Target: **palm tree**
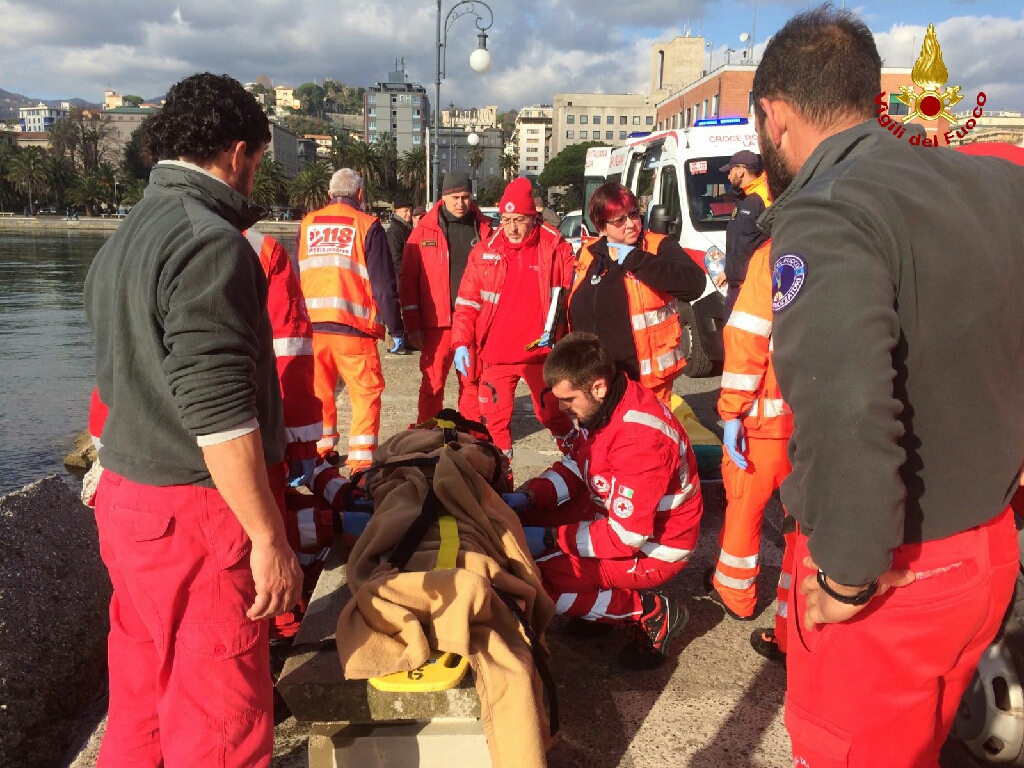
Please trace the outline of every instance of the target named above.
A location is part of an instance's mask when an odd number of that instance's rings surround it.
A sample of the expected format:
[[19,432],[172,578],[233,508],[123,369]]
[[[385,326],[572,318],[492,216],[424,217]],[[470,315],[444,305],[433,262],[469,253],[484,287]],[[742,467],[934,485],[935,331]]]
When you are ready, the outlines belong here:
[[393,192],[397,185],[398,163],[398,157],[396,139],[390,132],[379,133],[374,143],[374,147],[380,162],[379,185],[382,191]]
[[43,150],[37,147],[29,147],[17,152],[11,159],[8,165],[7,178],[19,189],[27,193],[29,211],[30,215],[34,215],[34,194],[41,192],[46,186],[47,177],[46,170],[46,156]]
[[112,203],[115,208],[117,204],[116,196],[117,188],[117,174],[116,169],[110,162],[100,162],[95,173],[98,181],[104,192],[101,202],[107,202]]
[[148,180],[144,179],[136,179],[129,182],[122,188],[121,201],[125,206],[133,206],[141,200],[148,185]]
[[469,146],[467,153],[467,159],[472,171],[473,186],[476,188],[477,171],[484,159],[484,148],[478,145]]
[[351,137],[346,130],[334,135],[332,146],[330,152],[330,160],[334,170],[337,170],[344,167],[350,167],[349,163],[353,145],[357,143],[361,143]]
[[105,198],[106,189],[96,174],[82,174],[76,181],[69,191],[68,196],[72,204],[85,206],[86,215],[90,217],[94,215],[94,206]]
[[288,179],[283,164],[273,158],[269,153],[265,153],[254,177],[253,189],[250,198],[257,204],[269,209],[277,203],[288,194]]
[[290,200],[292,205],[299,207],[306,211],[313,210],[327,203],[329,192],[329,184],[332,174],[331,167],[326,161],[315,161],[306,165],[296,176],[292,181],[290,187]]
[[13,183],[9,180],[8,175],[11,161],[17,150],[9,145],[0,143],[0,209],[5,208],[9,204],[13,206],[17,198],[17,192]]
[[47,183],[55,206],[58,212],[64,211],[64,199],[68,190],[74,183],[78,176],[77,170],[70,158],[63,156],[48,156],[46,160],[46,169]]
[[519,170],[519,160],[515,155],[506,153],[501,156],[500,166],[503,176],[506,181],[510,181]]
[[371,203],[374,189],[378,186],[381,179],[381,160],[374,145],[370,145],[363,142],[355,141],[350,149],[349,158],[349,167],[357,171],[363,177],[366,196],[366,203],[368,207]]
[[420,204],[424,202],[425,198],[426,164],[426,152],[424,148],[406,150],[398,161],[398,172],[403,185],[412,191],[413,203]]

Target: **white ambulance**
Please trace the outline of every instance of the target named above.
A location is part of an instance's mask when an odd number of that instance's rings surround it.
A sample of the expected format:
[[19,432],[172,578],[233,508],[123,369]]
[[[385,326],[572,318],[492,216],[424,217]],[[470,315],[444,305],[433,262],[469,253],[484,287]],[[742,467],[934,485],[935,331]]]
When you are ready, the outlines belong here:
[[588,150],[585,169],[584,223],[589,235],[596,235],[596,229],[588,214],[589,197],[597,187],[609,180],[619,181],[635,193],[645,214],[645,227],[650,231],[675,236],[685,251],[709,274],[704,295],[692,304],[680,308],[683,335],[682,346],[688,357],[683,372],[692,377],[709,376],[725,357],[722,340],[724,296],[714,285],[712,277],[724,268],[725,234],[737,201],[725,173],[720,170],[734,153],[742,149],[758,152],[757,137],[752,123],[742,116],[698,120],[691,128],[632,136],[624,146],[613,149],[596,147]]

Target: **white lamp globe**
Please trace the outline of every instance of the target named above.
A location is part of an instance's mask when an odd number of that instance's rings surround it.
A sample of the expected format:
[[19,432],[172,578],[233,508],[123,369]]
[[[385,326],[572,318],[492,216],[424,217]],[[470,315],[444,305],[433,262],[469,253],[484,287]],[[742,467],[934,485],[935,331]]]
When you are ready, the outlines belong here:
[[480,139],[479,135],[472,131],[467,137],[467,141],[470,146],[476,146],[480,143]]
[[469,63],[471,68],[479,74],[486,73],[491,67],[491,56],[489,51],[485,48],[481,47],[473,51],[470,57]]

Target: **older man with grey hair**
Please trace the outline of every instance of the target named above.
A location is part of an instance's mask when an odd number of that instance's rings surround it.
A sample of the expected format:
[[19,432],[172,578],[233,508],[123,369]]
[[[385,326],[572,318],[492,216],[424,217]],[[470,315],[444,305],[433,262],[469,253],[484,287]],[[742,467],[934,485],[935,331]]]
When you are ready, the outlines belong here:
[[313,326],[314,388],[323,410],[323,437],[317,447],[321,455],[334,454],[339,437],[335,393],[338,377],[343,380],[350,397],[352,413],[346,463],[351,469],[370,465],[379,433],[381,399],[384,383],[377,342],[385,337],[385,327],[394,340],[394,349],[401,349],[404,333],[394,269],[385,231],[376,216],[364,212],[364,190],[362,178],[354,169],[343,168],[334,173],[329,185],[330,203],[307,214],[302,220],[296,254],[303,293]]

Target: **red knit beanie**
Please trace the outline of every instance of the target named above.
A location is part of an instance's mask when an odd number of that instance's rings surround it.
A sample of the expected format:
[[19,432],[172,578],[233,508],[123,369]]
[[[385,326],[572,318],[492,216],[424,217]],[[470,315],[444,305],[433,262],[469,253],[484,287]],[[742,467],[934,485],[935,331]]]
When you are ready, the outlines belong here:
[[532,186],[529,179],[522,177],[513,180],[506,188],[499,204],[499,214],[515,214],[537,216],[537,211],[534,203]]

